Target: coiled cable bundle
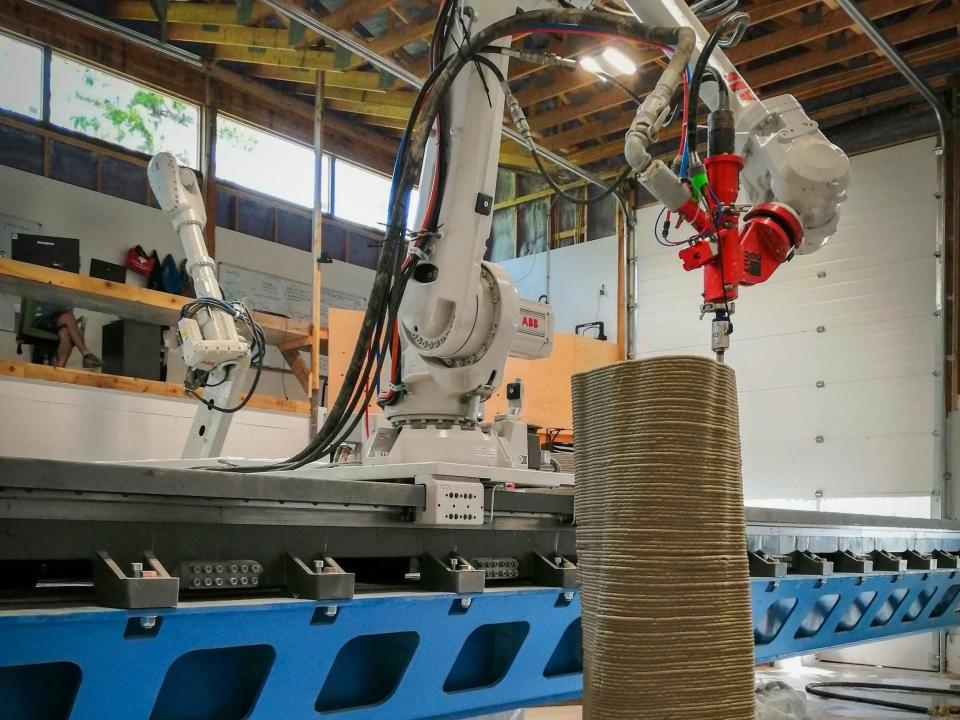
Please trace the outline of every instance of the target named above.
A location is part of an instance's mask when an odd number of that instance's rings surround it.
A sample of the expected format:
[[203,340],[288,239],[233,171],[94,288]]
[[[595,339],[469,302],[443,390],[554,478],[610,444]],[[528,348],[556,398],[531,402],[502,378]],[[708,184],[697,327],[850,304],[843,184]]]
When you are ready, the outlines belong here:
[[665,720],[754,720],[754,655],[746,548],[736,383],[733,369],[707,358],[666,357],[624,362],[576,375],[572,380],[576,466],[576,520],[582,606],[585,720]]

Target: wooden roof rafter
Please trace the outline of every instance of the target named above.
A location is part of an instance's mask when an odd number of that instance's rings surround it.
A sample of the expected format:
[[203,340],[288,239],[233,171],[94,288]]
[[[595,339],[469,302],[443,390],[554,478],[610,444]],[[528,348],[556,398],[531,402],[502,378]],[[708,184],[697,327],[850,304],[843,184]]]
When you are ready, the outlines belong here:
[[[212,60],[290,95],[310,96],[316,86],[317,72],[325,72],[329,109],[390,136],[402,123],[415,95],[409,87],[309,31],[281,18],[260,1],[211,3],[195,0],[169,4],[166,33],[171,42],[197,48]],[[836,102],[843,105],[851,88],[870,80],[891,76],[895,71],[833,0],[740,0],[740,7],[752,16],[747,36],[727,53],[748,81],[762,94],[793,92],[802,102],[815,101],[820,113],[827,94],[839,92]],[[541,144],[586,165],[607,163],[622,153],[622,134],[633,117],[633,104],[624,93],[579,68],[570,69],[513,62],[509,78]],[[438,0],[347,0],[335,11],[318,14],[324,23],[357,39],[423,77],[427,73],[426,58],[416,50],[432,33]],[[859,0],[864,13],[879,24],[892,43],[906,45],[907,55],[920,66],[960,60],[960,9],[956,3],[942,0]],[[148,0],[105,0],[104,15],[111,20],[138,25],[158,22]],[[603,40],[545,35],[548,51],[579,58],[604,46]],[[657,75],[653,64],[664,61],[658,51],[639,49],[631,52],[641,69],[635,81],[638,91],[648,91]],[[504,142],[504,158],[523,159],[514,143]],[[305,8],[308,0],[294,0]],[[867,111],[878,104],[866,102]]]

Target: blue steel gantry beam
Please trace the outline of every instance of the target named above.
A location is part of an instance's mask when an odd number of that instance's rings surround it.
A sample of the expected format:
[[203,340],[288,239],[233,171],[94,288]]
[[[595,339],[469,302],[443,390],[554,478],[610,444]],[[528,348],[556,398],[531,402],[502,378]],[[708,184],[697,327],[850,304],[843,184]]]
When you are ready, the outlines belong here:
[[[339,603],[271,599],[182,603],[177,608],[133,611],[95,608],[8,610],[0,613],[0,714],[6,720],[68,719],[183,720],[198,718],[270,720],[390,718],[394,720],[465,717],[498,710],[579,698],[582,688],[579,594],[544,588],[490,590],[473,597],[434,593],[370,594]],[[956,569],[750,580],[757,662],[907,634],[933,631],[955,625],[960,597],[960,574]]]

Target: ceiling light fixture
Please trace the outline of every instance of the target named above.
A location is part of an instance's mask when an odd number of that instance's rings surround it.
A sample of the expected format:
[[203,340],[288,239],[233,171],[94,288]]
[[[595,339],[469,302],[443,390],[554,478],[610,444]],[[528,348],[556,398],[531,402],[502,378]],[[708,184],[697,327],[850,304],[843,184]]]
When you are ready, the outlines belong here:
[[614,47],[608,47],[602,52],[602,57],[609,66],[616,71],[611,74],[618,75],[631,75],[636,73],[637,67],[635,63],[621,51]]
[[605,48],[601,52],[585,56],[580,59],[580,65],[584,70],[599,75],[603,80],[610,76],[634,75],[637,71],[637,66],[627,55],[613,46]]
[[583,69],[594,74],[600,74],[605,72],[599,62],[597,57],[589,55],[582,58],[581,57],[580,64]]

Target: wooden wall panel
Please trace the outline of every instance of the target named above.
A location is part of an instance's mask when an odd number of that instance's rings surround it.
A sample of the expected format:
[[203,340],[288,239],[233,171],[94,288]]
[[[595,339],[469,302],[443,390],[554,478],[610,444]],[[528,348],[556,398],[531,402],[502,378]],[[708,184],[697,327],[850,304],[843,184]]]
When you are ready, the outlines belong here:
[[[551,357],[535,360],[508,358],[505,374],[505,382],[511,382],[519,378],[524,381],[524,404],[523,417],[527,422],[546,428],[572,429],[572,405],[570,385],[572,375],[584,371],[619,361],[623,355],[618,345],[568,333],[557,333]],[[486,403],[486,419],[491,420],[496,414],[505,412],[507,405],[504,386]]]
[[[572,428],[572,409],[570,389],[570,379],[573,374],[621,360],[621,351],[617,345],[567,333],[558,333],[555,340],[551,357],[537,360],[508,359],[504,378],[509,383],[520,377],[524,382],[525,396],[523,416],[529,423],[552,428]],[[330,330],[329,375],[327,408],[333,403],[340,389],[361,324],[362,312],[330,308],[328,325]],[[506,411],[505,387],[501,387],[486,405],[486,420],[492,420],[495,415]],[[371,412],[378,415],[380,411],[372,402]]]

